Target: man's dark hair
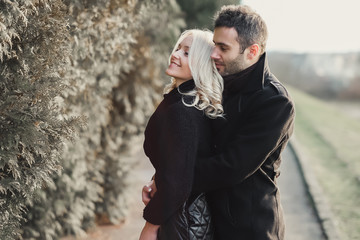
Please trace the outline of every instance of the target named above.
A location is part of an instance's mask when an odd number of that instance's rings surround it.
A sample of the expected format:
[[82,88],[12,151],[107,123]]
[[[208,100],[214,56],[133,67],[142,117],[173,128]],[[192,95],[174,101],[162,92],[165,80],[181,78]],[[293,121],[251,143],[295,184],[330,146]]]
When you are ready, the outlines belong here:
[[245,49],[253,44],[258,44],[261,48],[261,54],[265,52],[266,44],[268,33],[266,24],[259,14],[258,14],[248,6],[244,5],[228,5],[223,7],[214,15],[215,21],[215,28],[222,27],[235,28],[238,34],[238,41],[240,45],[241,52],[245,51]]

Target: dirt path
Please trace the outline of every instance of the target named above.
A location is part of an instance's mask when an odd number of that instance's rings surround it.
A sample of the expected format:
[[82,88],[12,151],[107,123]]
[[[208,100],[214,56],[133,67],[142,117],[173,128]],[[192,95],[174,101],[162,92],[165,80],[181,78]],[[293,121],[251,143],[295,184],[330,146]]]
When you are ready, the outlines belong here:
[[299,170],[299,166],[293,153],[290,148],[286,148],[282,155],[281,174],[278,181],[284,213],[286,228],[285,239],[294,240],[324,240],[325,238],[321,229],[321,226],[318,220],[310,200],[301,174]]
[[60,240],[126,240],[138,240],[139,238],[140,232],[145,222],[142,217],[142,212],[144,205],[141,200],[141,190],[143,185],[149,181],[154,173],[152,166],[142,151],[141,151],[134,156],[134,161],[139,161],[139,164],[135,167],[131,173],[130,179],[132,179],[132,183],[133,187],[130,194],[131,198],[129,202],[130,202],[130,206],[129,215],[124,223],[117,225],[107,225],[99,226],[93,229],[88,232],[88,236],[81,238],[65,237]]

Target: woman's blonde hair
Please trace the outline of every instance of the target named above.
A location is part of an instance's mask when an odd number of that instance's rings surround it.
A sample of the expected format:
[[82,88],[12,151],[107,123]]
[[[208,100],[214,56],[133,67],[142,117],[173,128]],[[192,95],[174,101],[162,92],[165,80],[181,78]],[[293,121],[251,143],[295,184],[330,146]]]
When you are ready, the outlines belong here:
[[[191,29],[183,32],[175,45],[175,46],[169,59],[169,64],[171,60],[171,56],[177,49],[180,43],[188,36],[192,36],[192,43],[189,52],[189,65],[192,76],[195,83],[195,89],[189,92],[181,93],[185,95],[194,96],[194,101],[191,103],[186,103],[183,98],[183,102],[186,106],[195,107],[200,110],[203,110],[207,116],[211,118],[222,117],[223,115],[222,97],[223,85],[223,79],[217,70],[214,61],[210,58],[214,45],[212,38],[213,36],[212,32],[208,30]],[[171,77],[171,83],[166,86],[163,93],[167,93],[176,87],[176,80]]]

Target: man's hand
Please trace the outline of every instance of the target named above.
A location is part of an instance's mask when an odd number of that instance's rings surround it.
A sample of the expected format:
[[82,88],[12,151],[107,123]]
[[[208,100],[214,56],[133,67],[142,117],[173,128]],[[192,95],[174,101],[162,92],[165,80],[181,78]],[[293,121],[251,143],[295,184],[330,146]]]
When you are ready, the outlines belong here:
[[148,183],[148,184],[143,187],[142,192],[142,200],[145,205],[147,205],[150,201],[151,199],[154,195],[157,190],[156,185],[154,180],[153,180]]
[[139,240],[156,240],[157,238],[157,233],[160,226],[161,225],[154,225],[148,222],[146,222],[144,228],[143,228],[141,233],[140,238]]

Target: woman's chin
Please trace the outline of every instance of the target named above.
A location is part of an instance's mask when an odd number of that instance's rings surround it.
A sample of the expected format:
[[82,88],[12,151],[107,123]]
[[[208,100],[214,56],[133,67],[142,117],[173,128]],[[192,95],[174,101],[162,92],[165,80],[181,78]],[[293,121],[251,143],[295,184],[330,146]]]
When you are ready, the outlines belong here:
[[168,68],[165,72],[165,74],[171,77],[174,77],[174,75],[172,71],[170,71],[172,70]]

